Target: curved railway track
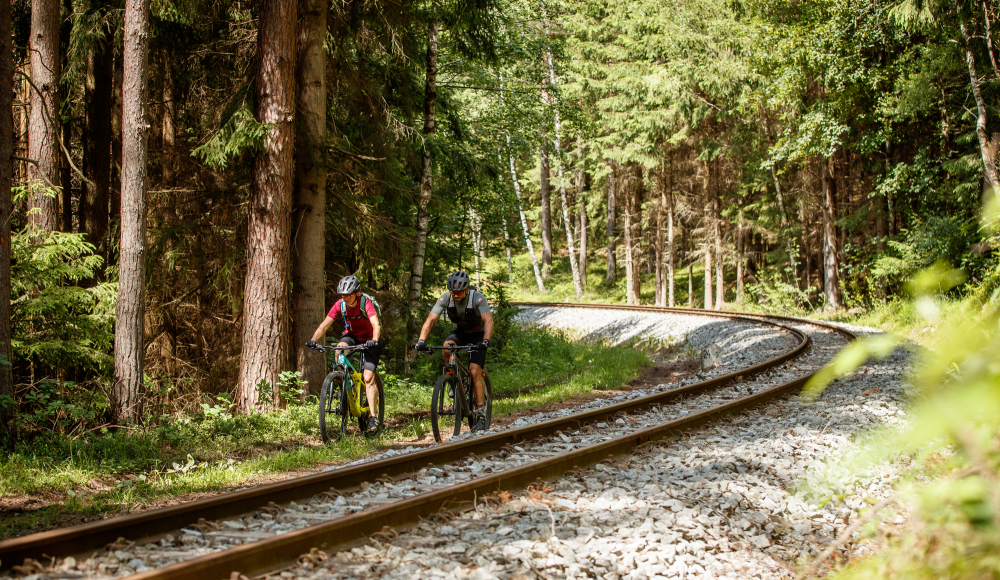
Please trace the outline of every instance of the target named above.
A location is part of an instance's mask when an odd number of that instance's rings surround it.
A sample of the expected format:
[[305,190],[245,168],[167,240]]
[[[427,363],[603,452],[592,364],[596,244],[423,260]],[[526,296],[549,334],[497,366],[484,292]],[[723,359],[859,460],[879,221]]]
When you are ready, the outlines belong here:
[[[320,523],[134,574],[133,579],[173,578],[204,579],[229,578],[234,571],[250,576],[272,570],[317,547],[328,550],[360,542],[388,527],[407,526],[445,509],[460,509],[499,491],[516,489],[600,462],[609,457],[627,453],[642,445],[676,435],[722,417],[798,391],[813,374],[809,372],[738,398],[713,396],[730,384],[774,371],[809,351],[812,342],[808,334],[788,324],[815,326],[837,334],[845,343],[855,335],[826,323],[774,316],[637,306],[532,303],[524,306],[559,308],[565,307],[605,309],[715,317],[773,326],[798,338],[798,344],[779,356],[728,374],[653,395],[523,427],[461,440],[406,454],[176,506],[0,542],[0,565],[5,569],[24,560],[74,556],[81,559],[112,544],[118,547],[135,543],[151,545],[184,528],[213,530],[213,522],[252,513],[280,515],[296,502],[319,497],[328,504],[346,505],[342,498],[377,481],[390,488],[397,482],[425,482],[420,485],[400,486],[413,492],[363,511],[325,516]],[[470,474],[454,484],[434,485],[426,470],[486,456],[491,453],[503,457],[525,453],[532,456],[522,465]],[[706,396],[707,403],[655,425],[604,438],[607,423],[620,415],[656,411],[681,400],[694,401]],[[563,432],[594,432],[594,425],[606,426],[595,436],[583,437],[583,443],[558,447],[558,440],[571,441]],[[525,452],[518,444],[541,442],[543,451]]]

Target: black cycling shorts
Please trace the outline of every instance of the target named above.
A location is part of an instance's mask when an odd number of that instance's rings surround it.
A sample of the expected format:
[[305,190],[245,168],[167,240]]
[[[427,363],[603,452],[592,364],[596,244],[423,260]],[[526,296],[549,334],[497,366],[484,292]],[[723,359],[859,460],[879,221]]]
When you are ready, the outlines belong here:
[[[380,338],[376,346],[360,352],[362,366],[363,370],[375,371],[378,365],[382,351],[384,347],[384,340]],[[359,339],[352,335],[344,335],[338,341],[342,343],[346,343],[349,346],[363,345],[366,341]]]
[[[470,333],[466,333],[457,328],[453,329],[445,340],[445,343],[452,342],[459,346],[471,345],[481,342],[484,338],[484,331]],[[471,364],[475,364],[485,369],[486,355],[486,350],[480,351],[471,350],[469,360]]]

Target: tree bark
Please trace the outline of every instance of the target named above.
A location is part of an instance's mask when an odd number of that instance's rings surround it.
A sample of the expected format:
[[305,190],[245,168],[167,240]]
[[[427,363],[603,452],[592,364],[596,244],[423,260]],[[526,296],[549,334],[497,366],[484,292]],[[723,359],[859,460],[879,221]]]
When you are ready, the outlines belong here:
[[983,0],[982,3],[984,14],[986,33],[987,48],[995,76],[1000,81],[1000,72],[994,52],[992,38],[990,12],[986,0]]
[[712,296],[712,286],[711,282],[712,276],[711,266],[712,260],[711,258],[712,248],[711,232],[713,228],[713,223],[714,213],[712,205],[713,194],[712,189],[714,185],[712,177],[712,170],[713,166],[711,161],[706,161],[703,182],[704,191],[706,196],[705,217],[705,262],[704,285],[704,309],[711,309],[713,305]]
[[[432,196],[433,162],[431,152],[426,143],[422,149],[422,164],[420,192],[417,205],[416,235],[414,245],[414,253],[411,266],[407,320],[407,337],[411,336],[415,333],[416,315],[423,287],[422,280],[425,261],[426,243],[429,226],[429,215],[428,206]],[[436,103],[437,97],[436,88],[439,24],[435,20],[428,26],[428,44],[426,56],[426,66],[423,134],[429,138],[435,133],[436,123]]]
[[986,185],[993,190],[993,195],[1000,199],[1000,183],[996,163],[997,144],[995,139],[991,139],[987,132],[987,108],[980,89],[980,80],[976,71],[975,60],[970,41],[970,37],[964,20],[960,25],[965,43],[966,57],[970,77],[970,81],[978,112],[976,130],[983,162]]
[[578,173],[578,194],[580,225],[579,232],[580,245],[579,262],[579,267],[581,286],[586,289],[587,279],[588,241],[588,221],[586,197],[589,190],[587,183],[586,175],[581,169]]
[[551,226],[550,177],[549,159],[545,144],[543,139],[543,144],[540,150],[540,187],[541,209],[542,249],[543,275],[546,279],[550,272],[552,265],[552,233]]
[[[59,108],[60,57],[60,0],[32,0],[30,32],[30,62],[32,87],[30,101],[29,134],[28,138],[29,146],[28,157],[36,161],[38,165],[28,164],[27,175],[29,183],[44,185],[46,181],[56,187],[60,187]],[[31,215],[30,222],[41,231],[51,232],[59,229],[58,197],[52,197],[36,189],[29,197],[29,208],[39,210]]]
[[626,222],[625,227],[626,241],[626,268],[627,304],[641,304],[641,265],[640,261],[641,251],[641,209],[643,198],[643,176],[641,167],[637,166],[626,197]]
[[325,275],[326,142],[327,138],[326,109],[327,105],[325,40],[327,31],[327,3],[323,0],[298,0],[298,38],[296,74],[297,106],[295,148],[295,175],[293,217],[295,246],[292,284],[293,300],[293,335],[296,368],[309,386],[309,392],[318,393],[325,376],[325,362],[323,354],[304,346],[325,317],[324,305]]
[[84,190],[80,200],[80,229],[85,233],[87,241],[95,246],[107,265],[107,241],[109,217],[109,194],[111,174],[112,106],[112,53],[109,39],[99,39],[92,42],[87,57],[87,73],[85,83],[85,116],[86,134],[83,165],[83,171],[89,182],[83,182]]
[[295,4],[278,0],[261,0],[258,30],[258,67],[255,86],[255,105],[258,122],[273,125],[254,161],[250,196],[247,251],[247,268],[243,305],[242,354],[235,402],[240,412],[263,408],[262,391],[270,387],[270,395],[275,398],[279,375],[287,360],[289,305],[290,218],[294,172],[295,75],[294,71],[297,11]]
[[822,162],[821,182],[823,198],[823,273],[824,295],[827,307],[837,309],[842,308],[842,298],[839,286],[839,259],[837,249],[837,241],[835,227],[836,218],[835,213],[836,187],[836,181],[832,171],[833,157]]
[[115,342],[115,374],[110,407],[113,420],[120,423],[137,421],[141,416],[141,396],[143,384],[144,322],[146,234],[146,179],[147,141],[149,127],[146,102],[146,89],[148,58],[149,24],[148,20],[150,0],[126,0],[124,35],[123,121],[122,204],[118,299],[116,309]]
[[610,170],[608,180],[607,209],[607,227],[606,231],[607,245],[606,274],[606,284],[609,286],[615,284],[617,278],[616,245],[616,234],[615,230],[616,220],[615,212],[616,208],[616,163],[609,161]]
[[0,90],[0,360],[0,426],[0,431],[6,432],[8,441],[12,442],[14,436],[12,420],[14,408],[2,403],[6,401],[13,402],[14,390],[12,373],[11,324],[10,298],[11,294],[11,219],[12,209],[11,192],[13,172],[12,160],[14,127],[12,104],[13,89],[5,84],[13,79],[13,56],[11,13],[11,1],[3,0],[0,4],[0,79],[3,79],[4,90]]
[[661,199],[661,203],[666,202],[667,232],[667,307],[675,307],[674,268],[675,255],[674,242],[674,207],[673,184],[674,173],[673,170],[673,154],[671,151],[667,187],[665,191],[662,195],[665,195],[665,199]]
[[[72,190],[72,174],[69,162],[62,154],[60,157],[61,162],[59,182],[62,187],[60,194],[61,225],[60,230],[68,233],[73,231]],[[72,122],[68,120],[63,122],[61,127],[62,141],[68,148],[72,138]]]
[[704,310],[712,309],[713,305],[712,296],[712,249],[708,240],[706,240],[705,253],[705,266],[704,289]]
[[[73,231],[72,180],[71,162],[67,155],[59,154],[60,162],[60,174],[58,183],[62,186],[59,196],[59,209],[61,213],[60,230],[69,233]],[[70,65],[69,45],[74,22],[72,17],[62,18],[62,14],[73,15],[73,0],[62,0],[62,4],[60,16],[60,53],[61,71],[67,70]],[[62,148],[70,152],[72,140],[72,116],[64,120],[60,112],[55,115],[60,126]],[[68,98],[65,87],[60,87],[60,102],[65,102]]]
[[[176,100],[173,70],[173,49],[165,46],[160,52],[162,61],[161,79],[163,108],[161,119],[161,141],[162,151],[161,168],[162,174],[161,187],[165,192],[160,199],[160,203],[154,203],[155,213],[166,233],[163,237],[164,250],[169,254],[176,251],[176,236],[173,229],[177,227],[176,196],[174,189],[176,185],[175,155],[176,129]],[[171,268],[165,271],[163,288],[156,294],[150,305],[151,310],[160,313],[161,325],[158,333],[160,353],[167,375],[173,377],[177,375],[175,354],[177,341],[177,326],[176,307],[174,302],[175,292],[175,276]]]
[[737,254],[736,271],[736,296],[735,300],[737,304],[742,304],[744,300],[744,247],[743,233],[742,226],[738,225],[736,233],[736,250]]
[[724,266],[722,240],[721,223],[722,224],[719,180],[721,172],[719,169],[719,162],[717,158],[715,161],[714,184],[712,191],[712,223],[713,235],[715,246],[715,259],[716,273],[715,280],[716,284],[715,299],[715,309],[720,310],[726,305],[724,289]]
[[693,278],[693,262],[690,262],[688,269],[688,295],[687,308],[693,308],[694,298],[693,287],[694,289]]
[[655,301],[656,306],[666,306],[665,282],[664,253],[665,199],[665,188],[664,177],[661,170],[659,177],[659,195],[656,206],[656,221],[654,271]]
[[[111,164],[112,162],[109,194],[109,221],[119,220],[121,212],[121,202],[122,148],[123,76],[123,62],[122,58],[113,59],[112,82],[112,111],[110,123],[111,127]],[[113,263],[115,258],[111,253],[111,244],[108,244],[108,263]],[[120,53],[124,53],[124,40],[117,46]]]
[[[510,171],[514,189],[516,201],[525,242],[532,263],[537,286],[540,293],[544,294],[546,291],[543,279],[537,258],[535,254],[525,213],[522,206],[521,199],[521,194],[514,157],[510,154],[509,161]],[[506,135],[508,149],[510,145],[510,135]]]
[[508,281],[509,285],[513,285],[514,282],[513,277],[512,256],[510,244],[510,237],[508,227],[507,216],[504,214],[502,223],[505,245],[508,273]]
[[[571,222],[569,216],[569,208],[566,194],[562,158],[560,127],[560,117],[558,109],[553,109],[554,131],[554,142],[558,171],[560,198],[569,258],[576,297],[581,298],[583,294],[578,264],[576,259]],[[556,87],[556,78],[551,53],[547,54],[550,82],[552,87]]]

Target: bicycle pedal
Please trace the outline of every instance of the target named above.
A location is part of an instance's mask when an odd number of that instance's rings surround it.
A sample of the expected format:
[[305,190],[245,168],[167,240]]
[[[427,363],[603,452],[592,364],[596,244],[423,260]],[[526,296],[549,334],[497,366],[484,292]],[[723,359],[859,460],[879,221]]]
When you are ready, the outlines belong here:
[[450,411],[445,411],[441,413],[439,413],[443,416],[451,416],[455,415],[455,411],[453,410],[448,410]]

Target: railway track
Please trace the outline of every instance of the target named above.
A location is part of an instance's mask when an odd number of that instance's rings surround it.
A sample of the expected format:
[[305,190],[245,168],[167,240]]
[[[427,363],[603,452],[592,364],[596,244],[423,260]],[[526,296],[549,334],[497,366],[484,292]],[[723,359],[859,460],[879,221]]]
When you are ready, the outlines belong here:
[[[749,394],[737,398],[727,386],[757,376],[796,373],[779,367],[808,352],[812,342],[807,334],[785,323],[803,325],[803,321],[784,318],[649,307],[532,304],[537,307],[572,307],[709,316],[772,326],[799,339],[792,349],[767,361],[713,379],[559,419],[454,442],[421,451],[178,506],[0,542],[0,560],[5,568],[29,558],[77,556],[80,571],[110,576],[129,563],[121,559],[142,554],[135,578],[228,578],[234,570],[249,576],[277,567],[317,547],[328,550],[358,542],[389,527],[410,525],[443,509],[461,508],[498,491],[515,489],[631,451],[640,446],[700,426],[726,414],[737,412],[801,389],[812,373],[801,373],[787,380],[766,380],[767,388],[746,388]],[[279,535],[240,530],[253,520],[294,521],[300,527]],[[186,548],[191,538],[212,539],[216,551],[206,554]],[[854,336],[824,323],[807,323],[839,338],[841,345]],[[110,557],[85,560],[89,553],[111,544]],[[643,414],[650,415],[635,428],[622,415]],[[838,347],[827,345],[825,357]],[[96,569],[88,570],[87,562],[96,562]],[[168,564],[143,571],[165,560]],[[233,539],[247,543],[231,545]]]

